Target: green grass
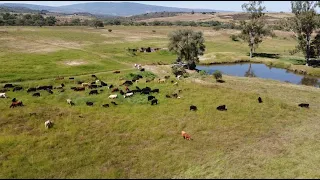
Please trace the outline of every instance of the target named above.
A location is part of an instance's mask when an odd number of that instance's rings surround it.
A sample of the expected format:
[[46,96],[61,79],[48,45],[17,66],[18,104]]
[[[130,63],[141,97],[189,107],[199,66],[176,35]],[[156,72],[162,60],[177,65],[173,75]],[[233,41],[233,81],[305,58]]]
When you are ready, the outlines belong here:
[[[23,86],[25,91],[7,92],[8,99],[0,99],[0,178],[319,178],[319,143],[320,93],[317,88],[257,78],[235,77],[223,75],[224,83],[216,83],[214,78],[210,75],[191,74],[189,78],[182,79],[176,87],[169,81],[174,80],[173,75],[160,71],[154,75],[150,72],[141,72],[132,68],[133,63],[150,64],[170,64],[177,56],[166,51],[160,51],[153,53],[137,53],[136,57],[126,52],[124,48],[148,47],[165,47],[167,42],[165,38],[166,34],[178,27],[157,27],[156,33],[160,37],[153,37],[149,34],[154,27],[129,27],[115,26],[102,29],[94,29],[79,27],[55,27],[49,28],[23,27],[1,27],[9,32],[8,37],[17,38],[15,43],[24,42],[20,38],[35,39],[34,43],[44,46],[43,40],[52,47],[59,38],[69,43],[82,42],[91,42],[80,46],[64,44],[62,49],[49,52],[21,52],[9,46],[10,41],[1,39],[3,50],[0,54],[0,90],[6,81]],[[128,88],[143,87],[159,88],[161,92],[152,94],[160,101],[158,105],[151,106],[146,95],[135,94],[132,98],[125,98],[118,93],[119,97],[115,100],[119,105],[114,107],[108,97],[112,92],[106,87],[96,95],[89,95],[89,88],[84,92],[75,92],[70,89],[79,79],[88,82],[93,81],[92,72],[106,83],[125,89],[120,85],[124,79],[129,79],[130,73],[141,74],[146,77]],[[247,45],[229,40],[230,33],[206,37],[207,52],[210,57],[215,56],[217,61],[231,61],[246,57]],[[263,61],[281,66],[289,64],[291,68],[304,68],[299,65],[301,55],[291,56],[283,51],[294,45],[293,41],[287,41],[275,38],[266,40],[259,48],[259,52],[272,53],[280,53],[280,59],[256,58],[256,61]],[[27,88],[42,85],[59,86],[62,82],[66,85],[66,91],[62,93],[55,89],[52,95],[45,91],[40,91],[42,97],[34,97],[26,92]],[[145,83],[150,77],[163,78],[164,74],[172,76],[166,83],[160,84],[154,81]],[[9,108],[13,97],[23,101],[25,107]],[[76,66],[67,66],[62,63],[71,60],[82,60],[88,64]],[[194,140],[186,141],[180,135],[182,129],[190,134]],[[180,88],[180,99],[166,98],[165,95],[177,92]],[[44,128],[44,121],[51,119],[55,123],[52,129]],[[139,36],[140,32],[145,34],[144,38],[136,41],[127,40],[131,36]],[[217,111],[216,107],[226,103],[228,111],[223,112]],[[310,109],[303,109],[297,106],[301,102],[310,103]],[[69,97],[77,104],[71,107],[65,102]],[[189,111],[189,105],[197,105],[198,111]],[[87,101],[95,102],[93,107],[85,106]],[[106,42],[108,38],[115,39],[114,45]],[[55,80],[55,76],[65,76],[65,80]],[[259,95],[263,100],[262,105],[257,102]],[[210,33],[211,28],[198,28]],[[113,74],[113,70],[120,70],[121,74]],[[109,102],[110,108],[100,107]],[[16,28],[20,28],[21,34],[14,32]],[[275,42],[284,46],[273,47]],[[69,80],[68,76],[73,76],[76,80]],[[112,35],[106,31],[113,28]],[[319,72],[316,67],[313,73]],[[26,46],[26,50],[34,48]]]

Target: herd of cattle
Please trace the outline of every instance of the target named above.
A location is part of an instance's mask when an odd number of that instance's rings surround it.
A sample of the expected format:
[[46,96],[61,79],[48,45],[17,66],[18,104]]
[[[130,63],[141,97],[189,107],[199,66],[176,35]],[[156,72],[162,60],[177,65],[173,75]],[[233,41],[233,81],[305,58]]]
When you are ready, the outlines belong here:
[[[77,91],[85,91],[88,87],[90,90],[89,95],[99,94],[98,89],[103,87],[107,87],[113,94],[108,96],[109,99],[114,99],[118,98],[118,94],[115,93],[118,92],[125,98],[131,97],[136,94],[143,94],[148,95],[147,99],[149,103],[151,100],[151,105],[157,105],[158,101],[155,96],[152,95],[152,93],[159,93],[160,91],[158,88],[152,89],[149,87],[142,88],[142,89],[137,86],[131,91],[128,86],[132,86],[134,82],[138,82],[143,76],[139,75],[135,77],[131,80],[127,80],[121,84],[117,87],[115,87],[111,84],[109,85],[100,79],[95,75],[90,76],[96,80],[88,83],[81,81],[77,81],[78,86],[69,88],[72,90]],[[53,94],[53,89],[57,89],[60,93],[65,91],[65,86],[62,82],[59,87],[54,87],[51,85],[45,86],[31,87],[27,89],[27,93],[33,93],[32,96],[37,97],[41,96],[40,90],[46,91],[51,94]],[[0,98],[8,98],[5,92],[12,90],[12,92],[25,90],[23,87],[11,84],[5,84],[3,89],[0,90]],[[20,106],[24,106],[23,102],[13,98],[10,106],[8,107],[12,108]],[[171,95],[167,94],[164,96],[167,98],[175,98],[179,99],[181,97],[177,94],[182,91],[178,89],[178,92]],[[220,111],[227,111],[227,105],[219,105],[216,109]],[[192,140],[190,135],[183,131],[181,133],[184,139],[188,140]],[[171,76],[166,76],[162,79],[158,79],[157,83],[165,83]],[[53,122],[49,120],[45,122],[45,127],[49,128],[53,126]],[[197,111],[197,107],[195,105],[191,105],[189,111]],[[309,108],[309,104],[303,103],[297,105],[301,107]],[[71,99],[67,99],[67,103],[72,106],[76,105]],[[92,106],[95,104],[92,102],[88,102],[87,100],[86,105],[88,106]],[[140,65],[134,64],[141,72],[145,70],[140,69]],[[261,96],[258,99],[259,104],[263,102]],[[103,104],[102,107],[109,107],[109,104]],[[171,83],[177,86],[177,83],[172,80]],[[118,105],[116,102],[112,101],[111,104]],[[125,86],[123,91],[120,86]],[[114,71],[114,73],[120,73],[120,71]],[[69,80],[75,80],[72,76]],[[100,92],[104,91],[104,89],[99,89]],[[56,78],[56,80],[62,79],[64,78]],[[151,81],[150,80],[146,80],[146,83]],[[177,77],[178,80],[181,77]]]

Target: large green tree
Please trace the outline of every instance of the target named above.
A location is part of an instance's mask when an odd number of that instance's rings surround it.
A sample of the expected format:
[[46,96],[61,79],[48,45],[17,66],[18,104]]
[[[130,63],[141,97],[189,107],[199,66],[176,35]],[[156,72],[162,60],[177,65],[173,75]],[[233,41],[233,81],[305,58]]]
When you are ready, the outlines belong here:
[[300,50],[304,53],[306,60],[307,65],[309,61],[314,49],[310,49],[312,48],[311,44],[312,40],[312,34],[316,29],[318,25],[317,13],[316,13],[315,9],[319,2],[315,1],[291,1],[291,5],[292,13],[294,13],[295,17],[291,19],[292,24],[291,25],[292,30],[297,38],[298,42],[298,46],[295,49]]
[[259,43],[261,43],[264,36],[271,35],[272,33],[270,29],[269,29],[265,26],[266,24],[263,11],[267,8],[260,6],[264,2],[262,1],[249,1],[249,3],[246,3],[242,5],[242,9],[248,13],[249,15],[249,20],[247,21],[243,20],[240,22],[240,26],[242,30],[240,35],[238,36],[243,40],[247,41],[250,48],[250,57],[251,59],[256,48],[258,48]]
[[187,63],[188,67],[188,69],[193,70],[195,69],[197,61],[198,63],[199,61],[199,55],[203,55],[205,49],[203,33],[201,31],[197,32],[192,31],[194,30],[188,29],[184,29],[180,30],[174,31],[173,32],[169,34],[169,43],[168,47],[170,51],[173,51],[177,53],[178,57],[178,58]]

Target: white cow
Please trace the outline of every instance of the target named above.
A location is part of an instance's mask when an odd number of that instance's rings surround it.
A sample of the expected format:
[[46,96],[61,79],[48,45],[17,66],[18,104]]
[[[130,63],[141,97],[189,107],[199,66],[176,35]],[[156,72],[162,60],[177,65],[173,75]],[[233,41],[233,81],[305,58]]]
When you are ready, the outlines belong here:
[[117,97],[118,95],[116,93],[115,95],[111,95],[107,98],[112,99],[118,98]]
[[179,75],[178,74],[177,79],[180,80],[181,75]]
[[49,120],[48,119],[45,123],[45,127],[47,128],[51,128],[53,126],[53,122]]
[[6,93],[0,93],[0,98],[7,98]]
[[132,96],[134,93],[132,92],[130,93],[126,93],[124,96],[124,98]]

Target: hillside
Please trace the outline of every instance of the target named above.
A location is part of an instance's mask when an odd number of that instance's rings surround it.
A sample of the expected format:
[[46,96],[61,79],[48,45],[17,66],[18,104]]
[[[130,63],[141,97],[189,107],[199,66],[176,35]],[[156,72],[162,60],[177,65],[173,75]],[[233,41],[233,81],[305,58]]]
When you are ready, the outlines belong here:
[[46,10],[54,12],[68,13],[83,12],[87,12],[93,14],[103,15],[126,16],[136,15],[151,12],[161,12],[165,11],[170,12],[210,12],[214,11],[218,12],[222,12],[221,10],[203,9],[197,9],[177,8],[160,6],[148,5],[138,3],[120,2],[115,3],[113,2],[93,2],[91,3],[82,3],[70,5],[56,7],[36,5],[26,4],[5,3],[1,5],[13,7],[24,7],[29,8],[35,10]]

